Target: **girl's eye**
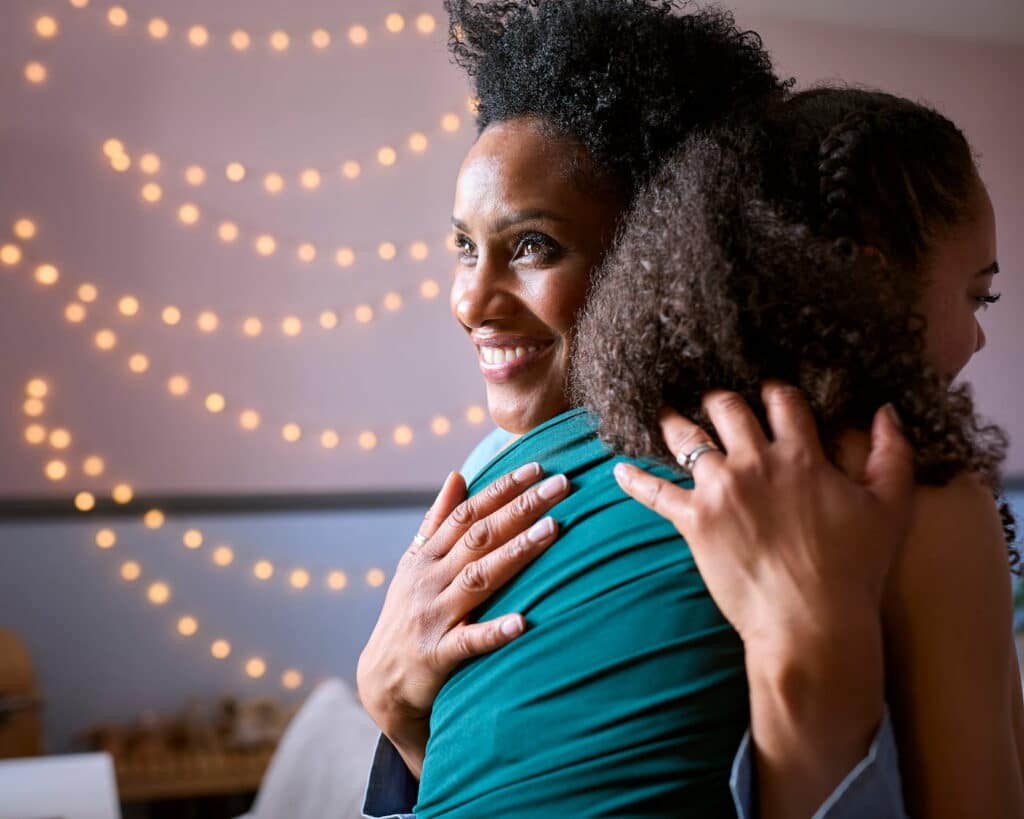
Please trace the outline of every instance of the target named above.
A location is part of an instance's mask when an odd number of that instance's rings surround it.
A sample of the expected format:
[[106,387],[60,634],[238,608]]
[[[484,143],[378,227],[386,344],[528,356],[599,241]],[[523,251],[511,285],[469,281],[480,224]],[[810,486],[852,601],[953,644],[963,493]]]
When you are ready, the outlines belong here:
[[988,306],[995,304],[1000,300],[1001,294],[995,293],[997,294],[986,294],[975,299],[976,303],[976,309],[980,309],[984,310],[988,308]]
[[538,258],[545,260],[555,255],[557,249],[554,243],[545,236],[537,234],[522,236],[518,243],[518,255],[527,258]]
[[454,243],[457,250],[461,256],[471,256],[475,249],[470,239],[463,235],[457,234],[454,238]]

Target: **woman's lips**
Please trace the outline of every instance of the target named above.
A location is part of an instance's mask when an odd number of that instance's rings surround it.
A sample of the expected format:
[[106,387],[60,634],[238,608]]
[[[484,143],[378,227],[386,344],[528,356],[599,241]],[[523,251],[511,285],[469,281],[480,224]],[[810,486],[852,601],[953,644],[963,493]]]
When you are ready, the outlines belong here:
[[547,354],[555,346],[552,340],[519,338],[515,339],[490,340],[477,344],[480,370],[486,380],[492,383],[503,383],[515,378]]

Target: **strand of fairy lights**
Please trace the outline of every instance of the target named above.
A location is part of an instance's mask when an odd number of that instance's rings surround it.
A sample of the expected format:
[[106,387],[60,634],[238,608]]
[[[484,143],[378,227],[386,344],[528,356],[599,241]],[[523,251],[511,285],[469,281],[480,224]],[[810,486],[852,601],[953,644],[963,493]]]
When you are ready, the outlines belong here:
[[[336,428],[328,428],[309,436],[307,427],[292,419],[269,422],[264,412],[249,404],[233,402],[219,389],[197,390],[188,374],[179,370],[170,370],[164,381],[166,391],[172,399],[179,400],[199,394],[202,407],[209,416],[217,416],[232,410],[236,412],[238,427],[245,435],[261,430],[276,429],[279,436],[286,444],[292,445],[313,438],[323,450],[337,450],[344,441],[351,441],[359,451],[368,452],[377,449],[381,441],[389,438],[398,448],[408,448],[414,441],[419,423],[405,422],[397,424],[386,433],[379,429],[366,428],[349,430],[344,437]],[[77,286],[76,294],[81,301],[72,301],[64,310],[64,319],[75,325],[84,326],[87,315],[85,304],[94,302],[98,297],[98,289],[94,284],[84,283]],[[91,345],[99,354],[110,354],[118,348],[120,342],[116,332],[105,325],[94,332]],[[127,355],[128,372],[139,377],[153,374],[152,355],[137,350]],[[35,269],[34,278],[38,285],[47,289],[54,287],[61,279],[61,273],[55,265],[43,264]],[[0,246],[0,266],[18,266],[25,256],[19,244],[9,242]],[[429,419],[428,432],[437,438],[447,436],[454,426],[449,415],[435,414]],[[37,228],[31,220],[22,218],[14,224],[14,235],[25,242],[36,236]],[[478,426],[486,420],[487,412],[482,406],[474,404],[465,409],[464,418],[469,425]],[[200,329],[216,330],[219,318],[212,311],[199,316]],[[30,412],[26,404],[26,415],[40,414]]]

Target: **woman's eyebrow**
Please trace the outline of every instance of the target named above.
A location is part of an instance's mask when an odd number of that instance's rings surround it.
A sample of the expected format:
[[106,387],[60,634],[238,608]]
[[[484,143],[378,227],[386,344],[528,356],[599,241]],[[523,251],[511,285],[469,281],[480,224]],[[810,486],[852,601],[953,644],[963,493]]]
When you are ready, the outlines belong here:
[[[545,209],[530,209],[510,214],[500,218],[492,227],[492,232],[499,233],[517,224],[524,222],[542,220],[565,223],[570,221],[569,218]],[[467,226],[453,216],[452,223],[454,228],[466,233],[470,232]]]
[[992,276],[999,273],[1000,270],[998,262],[996,261],[982,269],[976,274],[976,277]]

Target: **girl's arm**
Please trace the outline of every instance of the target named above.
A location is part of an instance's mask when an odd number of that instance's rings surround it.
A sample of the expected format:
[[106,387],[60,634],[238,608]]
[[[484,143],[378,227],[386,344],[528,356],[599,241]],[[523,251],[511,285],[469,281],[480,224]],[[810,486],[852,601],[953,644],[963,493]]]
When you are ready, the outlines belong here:
[[1024,817],[1024,790],[1018,744],[1021,709],[1020,688],[1015,659],[1007,645],[1012,633],[1012,601],[1006,547],[1000,518],[990,493],[972,476],[964,475],[942,488],[921,488],[916,492],[911,532],[892,569],[883,604],[889,695],[900,750],[906,800],[910,815],[939,819],[982,816]]

